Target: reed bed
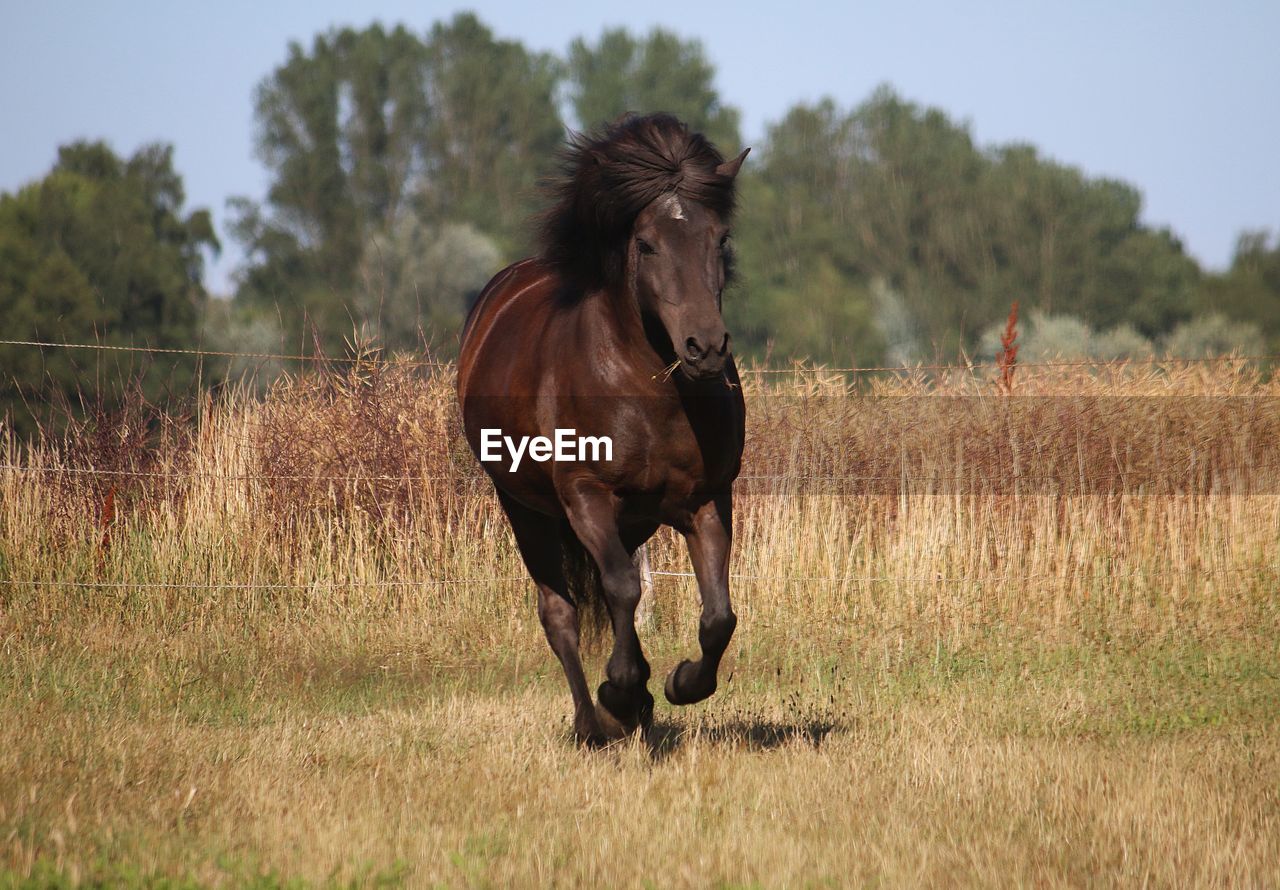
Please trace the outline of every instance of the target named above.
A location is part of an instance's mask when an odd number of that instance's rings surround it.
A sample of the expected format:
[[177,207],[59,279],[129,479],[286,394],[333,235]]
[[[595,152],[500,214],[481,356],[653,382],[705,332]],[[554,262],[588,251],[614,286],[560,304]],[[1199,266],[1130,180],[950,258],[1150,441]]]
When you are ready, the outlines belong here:
[[[744,616],[768,626],[825,627],[849,635],[890,632],[960,641],[999,626],[1051,639],[1272,631],[1280,558],[1280,388],[1247,365],[1226,362],[1212,366],[1024,370],[1012,396],[976,373],[860,383],[816,370],[780,379],[746,374],[750,437],[737,501],[736,588]],[[495,499],[461,438],[448,369],[423,376],[415,368],[369,363],[340,373],[285,379],[260,400],[237,391],[206,401],[187,423],[147,416],[141,406],[83,422],[61,438],[29,446],[7,441],[0,478],[0,576],[9,615],[67,598],[146,623],[188,621],[192,615],[251,616],[260,610],[404,615],[464,634],[468,626],[530,621],[529,588]],[[686,620],[694,597],[680,541],[665,533],[651,544],[658,626]]]

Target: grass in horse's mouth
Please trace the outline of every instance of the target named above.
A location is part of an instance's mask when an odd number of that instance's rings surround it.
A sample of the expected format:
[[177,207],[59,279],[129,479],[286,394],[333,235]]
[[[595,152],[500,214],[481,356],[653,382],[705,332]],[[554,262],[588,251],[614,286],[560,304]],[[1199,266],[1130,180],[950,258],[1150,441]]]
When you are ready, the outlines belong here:
[[671,376],[680,364],[680,360],[678,359],[657,374],[653,375],[651,379],[656,380],[660,378],[663,381],[669,380]]
[[[652,375],[651,379],[664,381],[668,380],[680,364],[680,360],[678,359],[657,374]],[[733,389],[740,388],[738,384],[733,383],[728,376],[727,371],[723,371],[722,376],[728,388]]]

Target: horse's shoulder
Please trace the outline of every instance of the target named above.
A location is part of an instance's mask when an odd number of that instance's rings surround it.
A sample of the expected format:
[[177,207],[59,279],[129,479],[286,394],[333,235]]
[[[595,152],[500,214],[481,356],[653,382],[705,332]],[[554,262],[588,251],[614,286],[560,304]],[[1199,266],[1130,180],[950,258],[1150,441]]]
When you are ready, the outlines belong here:
[[516,262],[502,269],[491,278],[480,291],[468,312],[462,330],[462,339],[465,341],[480,319],[499,309],[517,295],[526,291],[530,284],[535,284],[540,277],[546,277],[547,270],[536,258],[528,258]]

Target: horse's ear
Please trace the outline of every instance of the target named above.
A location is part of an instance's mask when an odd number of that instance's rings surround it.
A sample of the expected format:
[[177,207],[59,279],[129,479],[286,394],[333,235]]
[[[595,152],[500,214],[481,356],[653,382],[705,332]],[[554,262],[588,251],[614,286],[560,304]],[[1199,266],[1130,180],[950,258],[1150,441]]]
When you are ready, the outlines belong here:
[[750,148],[746,148],[735,158],[719,165],[716,169],[716,174],[732,179],[736,177],[745,159],[750,151]]

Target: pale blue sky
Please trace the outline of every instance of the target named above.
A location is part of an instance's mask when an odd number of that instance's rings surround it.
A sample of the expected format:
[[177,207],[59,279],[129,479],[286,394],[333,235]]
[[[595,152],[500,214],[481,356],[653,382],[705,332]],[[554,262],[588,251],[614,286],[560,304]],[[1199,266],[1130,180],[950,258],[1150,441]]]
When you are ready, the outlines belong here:
[[[1145,220],[1172,228],[1197,258],[1215,268],[1227,264],[1240,229],[1280,227],[1280,2],[1270,0],[1185,3],[1166,0],[986,3],[928,2],[716,4],[659,0],[621,5],[488,0],[463,5],[399,0],[184,3],[152,0],[110,3],[0,0],[0,189],[10,191],[48,171],[59,144],[81,137],[106,138],[123,154],[152,139],[175,143],[177,167],[186,179],[189,205],[213,209],[222,236],[226,197],[239,194],[261,197],[266,175],[253,155],[252,90],[284,58],[287,43],[335,25],[403,22],[420,31],[461,9],[474,9],[498,34],[540,49],[562,51],[577,34],[595,38],[605,26],[624,25],[638,32],[658,24],[702,41],[716,66],[722,97],[743,110],[745,135],[752,142],[794,102],[831,95],[845,107],[861,101],[881,82],[890,82],[906,97],[968,120],[981,144],[1028,140],[1054,158],[1134,183],[1145,193]],[[241,254],[229,243],[209,282],[222,291]]]

